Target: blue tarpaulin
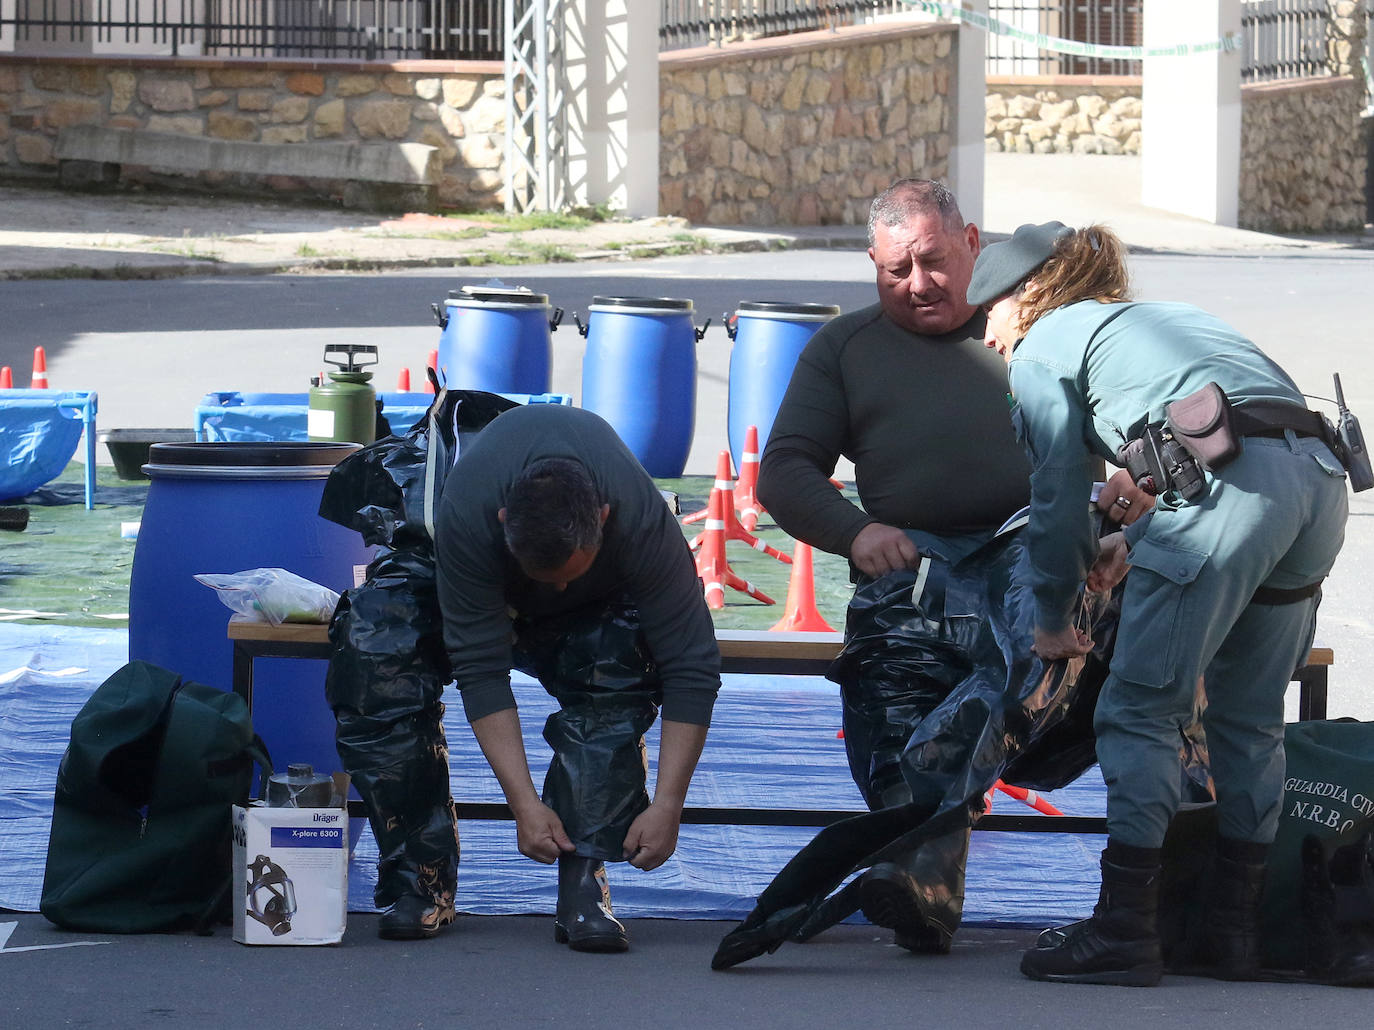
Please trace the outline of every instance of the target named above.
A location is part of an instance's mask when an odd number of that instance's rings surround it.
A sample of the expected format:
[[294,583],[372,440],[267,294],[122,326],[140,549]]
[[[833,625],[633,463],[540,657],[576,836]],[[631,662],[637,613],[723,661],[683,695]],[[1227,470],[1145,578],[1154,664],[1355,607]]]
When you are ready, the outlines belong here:
[[[73,719],[95,687],[127,660],[127,632],[51,625],[0,624],[0,853],[6,857],[0,880],[0,908],[38,911],[56,773]],[[687,804],[694,807],[862,809],[839,738],[838,688],[818,677],[728,676]],[[741,919],[774,875],[817,831],[807,828],[684,825],[678,851],[663,868],[646,874],[620,863],[608,868],[617,912],[629,918]],[[974,832],[969,860],[965,924],[1048,925],[1086,916],[1096,898],[1101,837],[1090,835]],[[514,823],[504,821],[462,822],[458,901],[460,911],[484,914],[552,913],[556,895],[555,871],[521,857],[515,847]],[[464,720],[455,694],[445,716],[455,799],[498,803],[501,792]],[[539,732],[554,703],[534,681],[516,676],[515,689],[535,782],[540,784],[549,752]],[[349,872],[350,909],[371,912],[377,853],[369,831],[362,832]],[[1096,771],[1047,797],[1068,815],[1102,815],[1106,793]],[[1031,813],[1009,797],[998,796],[995,812]],[[272,755],[279,768],[294,760],[292,755]],[[657,755],[657,730],[649,738],[650,757]]]

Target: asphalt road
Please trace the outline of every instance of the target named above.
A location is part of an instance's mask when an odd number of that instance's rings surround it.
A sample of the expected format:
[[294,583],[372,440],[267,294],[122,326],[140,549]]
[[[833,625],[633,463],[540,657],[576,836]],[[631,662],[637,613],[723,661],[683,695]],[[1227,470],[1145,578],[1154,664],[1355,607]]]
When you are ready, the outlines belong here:
[[[1032,928],[964,927],[948,957],[914,956],[891,945],[890,933],[864,925],[841,925],[805,945],[791,945],[722,973],[708,970],[711,954],[732,923],[631,919],[632,950],[622,955],[581,955],[553,943],[549,917],[461,917],[455,927],[431,942],[384,942],[375,938],[375,916],[352,915],[342,945],[312,948],[244,947],[221,931],[213,937],[151,935],[125,937],[57,932],[37,914],[20,916],[0,959],[0,1023],[25,1030],[76,1027],[140,1030],[153,1026],[213,1030],[272,1028],[501,1028],[561,1027],[567,1030],[641,1025],[658,1030],[804,1030],[815,1028],[961,1027],[1012,1030],[1153,1030],[1173,1024],[1265,1030],[1318,1024],[1343,1030],[1368,1025],[1368,991],[1299,984],[1233,983],[1170,976],[1155,990],[1035,983],[1016,972],[1020,954],[1034,939]],[[0,912],[0,935],[10,917]]]

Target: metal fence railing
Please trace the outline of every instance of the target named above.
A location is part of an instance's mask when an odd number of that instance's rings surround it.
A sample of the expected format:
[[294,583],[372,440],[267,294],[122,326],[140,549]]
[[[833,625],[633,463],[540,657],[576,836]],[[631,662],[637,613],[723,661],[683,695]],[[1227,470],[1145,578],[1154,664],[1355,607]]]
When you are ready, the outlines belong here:
[[[1332,74],[1326,50],[1331,17],[1329,0],[1243,0],[1241,32],[1242,82],[1257,82]],[[989,0],[990,16],[1022,30],[1098,45],[1138,45],[1142,44],[1144,0]],[[1140,74],[1140,61],[1052,53],[995,33],[988,35],[987,71],[995,75],[1065,74]],[[1181,43],[1202,41],[1176,40]]]
[[1242,18],[1242,82],[1259,82],[1331,74],[1326,51],[1331,9],[1328,0],[1246,0]]
[[660,50],[668,50],[722,43],[733,40],[755,38],[865,23],[879,15],[912,11],[912,7],[901,0],[661,0]]
[[[505,0],[0,0],[0,43],[22,51],[34,43],[49,51],[68,42],[83,50],[247,56],[376,58],[503,59]],[[903,0],[660,0],[660,49],[667,50],[869,22],[881,16],[911,12],[916,8]],[[1242,16],[1242,81],[1251,82],[1330,74],[1327,52],[1331,18],[1329,0],[1244,0]],[[1093,44],[1137,45],[1141,42],[1144,0],[989,0],[988,14],[1019,29]],[[993,32],[987,35],[987,72],[996,75],[1057,74],[1139,74],[1141,62],[1048,52]]]
[[446,59],[502,59],[502,0],[100,0],[88,6],[80,0],[11,0],[0,7],[0,38],[9,37],[21,52],[29,42],[39,42],[48,50],[65,43],[106,52],[124,52],[321,58]]
[[[1098,45],[1128,46],[1141,44],[1143,0],[989,0],[989,16],[1023,31]],[[1140,61],[1065,54],[1042,50],[1004,35],[989,33],[987,45],[987,73],[993,75],[1079,74],[1084,75],[1140,75]]]

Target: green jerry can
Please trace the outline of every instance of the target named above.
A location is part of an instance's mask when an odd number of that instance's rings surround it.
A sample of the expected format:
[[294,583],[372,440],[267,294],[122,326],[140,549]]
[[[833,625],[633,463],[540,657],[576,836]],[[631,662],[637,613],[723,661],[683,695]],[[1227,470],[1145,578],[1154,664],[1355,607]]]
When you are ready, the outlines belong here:
[[[324,361],[337,367],[339,371],[326,373],[328,381],[312,385],[308,395],[307,434],[310,441],[352,442],[367,445],[375,441],[377,407],[375,389],[369,384],[373,374],[362,369],[378,362],[376,345],[348,344],[325,347]],[[371,360],[362,360],[370,354]],[[344,360],[334,360],[341,355]]]

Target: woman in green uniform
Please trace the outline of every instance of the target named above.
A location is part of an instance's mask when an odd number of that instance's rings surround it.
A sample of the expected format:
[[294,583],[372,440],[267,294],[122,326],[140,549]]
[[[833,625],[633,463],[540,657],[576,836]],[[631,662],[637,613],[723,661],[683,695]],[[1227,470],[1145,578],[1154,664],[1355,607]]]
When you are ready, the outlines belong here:
[[[1102,890],[1093,917],[1024,954],[1021,970],[1034,979],[1147,986],[1159,982],[1162,966],[1156,923],[1161,843],[1179,799],[1178,748],[1200,675],[1209,701],[1204,718],[1217,797],[1220,838],[1201,973],[1242,980],[1258,972],[1257,915],[1268,847],[1274,838],[1283,790],[1283,693],[1312,640],[1320,587],[1341,546],[1347,514],[1345,472],[1330,447],[1329,425],[1309,410],[1290,376],[1233,328],[1190,304],[1132,302],[1120,239],[1101,226],[1078,230],[1053,222],[1020,227],[1011,239],[985,249],[977,260],[968,299],[988,309],[986,343],[1008,360],[1014,423],[1033,463],[1029,545],[1037,619],[1034,648],[1045,661],[1086,653],[1092,644],[1068,619],[1079,589],[1111,589],[1130,569],[1115,652],[1096,712],[1097,753],[1107,786],[1108,844],[1102,855]],[[1206,467],[1179,461],[1175,480],[1160,483],[1154,511],[1099,542],[1081,500],[1089,488],[1091,456],[1117,461],[1120,449],[1166,420],[1166,407],[1212,384],[1225,393],[1239,434],[1239,454]]]

